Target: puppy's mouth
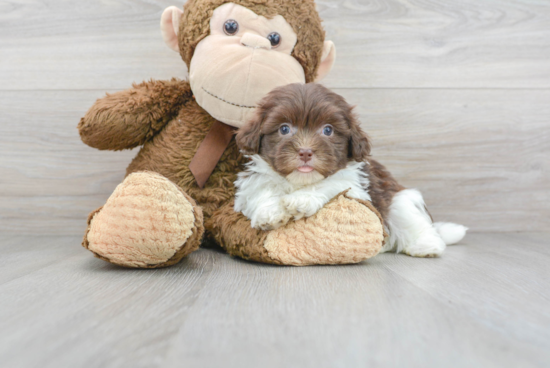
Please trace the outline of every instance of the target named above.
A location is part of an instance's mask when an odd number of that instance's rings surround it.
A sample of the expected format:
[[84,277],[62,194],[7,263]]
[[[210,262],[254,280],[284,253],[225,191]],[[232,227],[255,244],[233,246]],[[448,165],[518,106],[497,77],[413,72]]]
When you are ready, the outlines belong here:
[[297,171],[298,171],[302,173],[310,173],[315,170],[312,166],[306,165],[304,165],[299,167],[298,166]]
[[291,173],[286,176],[286,178],[290,183],[299,187],[301,186],[314,184],[326,178],[313,166],[309,164],[303,164],[295,168]]

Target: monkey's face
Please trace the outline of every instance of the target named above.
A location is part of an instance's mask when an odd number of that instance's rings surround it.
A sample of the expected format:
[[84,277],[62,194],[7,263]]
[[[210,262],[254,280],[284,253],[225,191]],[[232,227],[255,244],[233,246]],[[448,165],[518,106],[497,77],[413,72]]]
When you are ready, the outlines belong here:
[[242,6],[231,3],[226,3],[215,10],[210,21],[210,34],[197,45],[191,60],[189,75],[190,84],[198,104],[218,120],[235,127],[241,127],[251,115],[257,104],[267,93],[277,87],[293,83],[305,83],[304,70],[300,64],[291,54],[297,40],[297,36],[291,27],[280,14],[269,20]]

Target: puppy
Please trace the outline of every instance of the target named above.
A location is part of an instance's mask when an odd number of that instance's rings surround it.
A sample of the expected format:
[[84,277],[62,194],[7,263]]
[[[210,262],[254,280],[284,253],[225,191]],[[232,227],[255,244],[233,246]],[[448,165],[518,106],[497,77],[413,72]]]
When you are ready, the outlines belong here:
[[388,234],[382,251],[396,251],[419,257],[439,256],[448,244],[456,243],[463,238],[467,229],[463,226],[449,223],[433,223],[419,191],[402,187],[382,165],[370,157],[370,144],[350,106],[342,97],[317,84],[291,84],[272,91],[261,101],[252,119],[238,131],[236,141],[243,153],[249,155],[251,160],[244,171],[239,174],[236,184],[235,211],[241,212],[250,219],[253,227],[265,230],[274,229],[286,224],[289,220],[312,216],[337,194],[347,190],[348,196],[372,202],[382,216]]

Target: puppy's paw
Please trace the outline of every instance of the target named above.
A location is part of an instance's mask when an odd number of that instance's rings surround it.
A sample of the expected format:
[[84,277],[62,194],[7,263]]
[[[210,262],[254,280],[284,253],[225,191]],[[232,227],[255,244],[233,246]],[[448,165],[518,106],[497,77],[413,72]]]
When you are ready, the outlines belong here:
[[404,249],[402,253],[415,257],[431,258],[440,256],[444,252],[446,245],[442,238],[436,233],[426,232],[419,237],[414,244]]
[[272,208],[271,207],[260,210],[252,224],[253,228],[264,230],[273,230],[278,228],[286,224],[292,217],[290,214],[278,208]]
[[314,197],[303,195],[289,194],[281,198],[281,206],[285,209],[287,213],[293,216],[296,220],[300,219],[304,217],[308,217],[312,216],[322,208],[323,204],[321,203]]

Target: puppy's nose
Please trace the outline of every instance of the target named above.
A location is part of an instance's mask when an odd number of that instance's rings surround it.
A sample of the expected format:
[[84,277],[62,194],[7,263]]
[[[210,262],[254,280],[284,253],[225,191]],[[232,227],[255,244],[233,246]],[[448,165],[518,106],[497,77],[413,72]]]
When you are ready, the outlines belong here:
[[311,149],[307,148],[301,148],[299,151],[299,156],[302,161],[307,162],[311,160],[313,155],[313,153]]

